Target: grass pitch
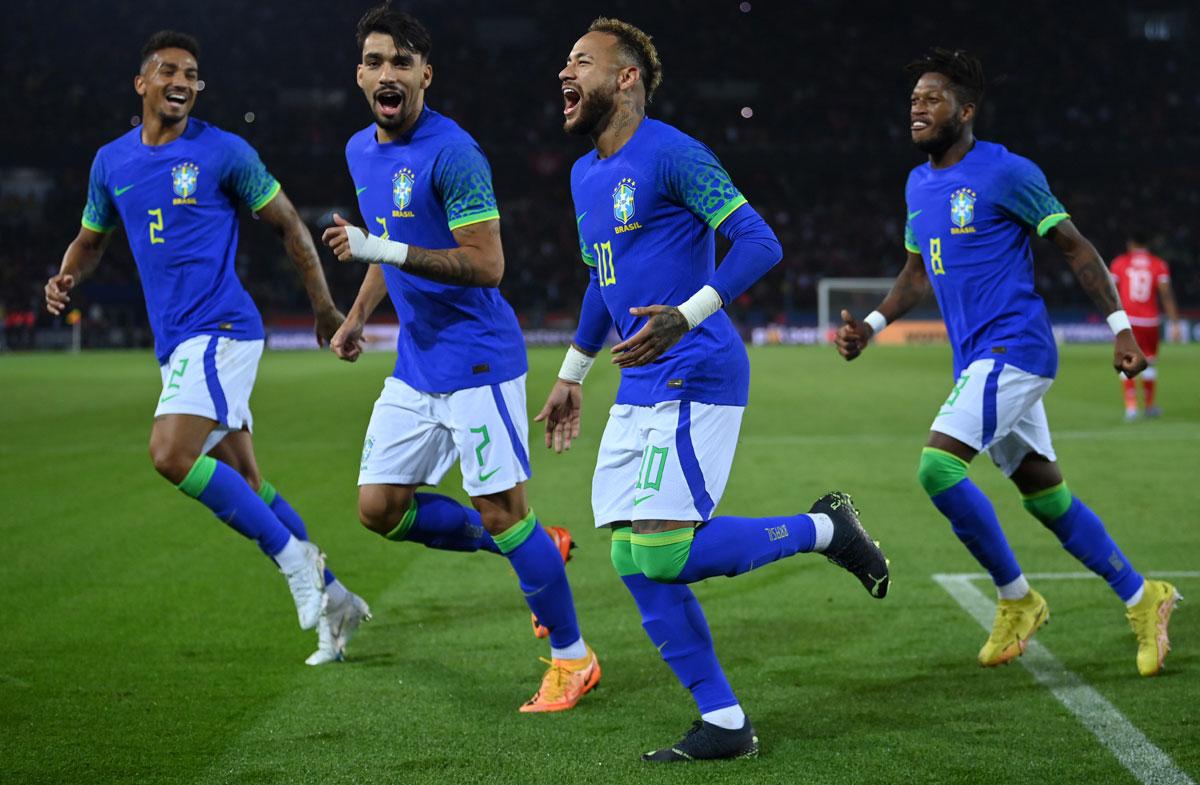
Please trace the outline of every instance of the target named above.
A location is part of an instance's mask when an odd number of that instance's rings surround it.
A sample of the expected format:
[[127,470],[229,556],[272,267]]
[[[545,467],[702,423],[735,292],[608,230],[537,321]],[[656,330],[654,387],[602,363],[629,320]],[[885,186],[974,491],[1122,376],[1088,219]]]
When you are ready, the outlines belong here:
[[[536,689],[546,648],[529,634],[529,617],[506,563],[493,555],[444,553],[385,541],[359,527],[355,512],[357,462],[370,407],[392,362],[385,353],[346,367],[327,354],[267,354],[254,396],[257,451],[264,473],[301,513],[342,581],[369,600],[377,618],[359,632],[345,664],[306,668],[316,635],[299,631],[283,579],[257,550],[154,474],[145,447],[159,384],[149,353],[0,356],[0,534],[6,547],[0,587],[7,611],[0,652],[0,781],[18,783],[677,783],[949,783],[1036,780],[1059,783],[1133,783],[1134,775],[1020,665],[985,672],[973,663],[985,633],[930,576],[979,570],[915,482],[915,467],[928,425],[950,388],[948,348],[874,348],[848,366],[828,348],[755,349],[751,401],[722,512],[749,516],[801,510],[828,488],[848,489],[892,560],[894,584],[886,601],[872,601],[853,578],[815,556],[802,555],[740,577],[697,585],[725,667],[763,742],[758,761],[650,768],[637,753],[674,740],[694,718],[694,706],[646,640],[632,601],[610,568],[607,535],[591,530],[589,477],[617,373],[597,367],[586,384],[584,435],[569,455],[552,456],[533,432],[531,500],[543,520],[568,526],[581,544],[569,568],[585,636],[601,656],[604,680],[573,712],[547,716],[519,715],[515,708]],[[1125,425],[1107,347],[1066,347],[1059,378],[1046,401],[1059,458],[1071,488],[1099,512],[1136,567],[1149,572],[1199,570],[1200,347],[1164,347],[1160,388],[1164,419]],[[1054,616],[1037,638],[1195,780],[1200,777],[1200,612],[1184,604],[1172,620],[1173,653],[1162,678],[1140,679],[1121,605],[1099,580],[1038,581]],[[1015,489],[983,458],[971,476],[992,497],[1026,572],[1081,570],[1021,507]],[[531,413],[539,409],[562,355],[558,349],[533,351],[528,387]],[[1200,599],[1200,578],[1175,578],[1182,594]],[[456,472],[442,488],[461,498]]]

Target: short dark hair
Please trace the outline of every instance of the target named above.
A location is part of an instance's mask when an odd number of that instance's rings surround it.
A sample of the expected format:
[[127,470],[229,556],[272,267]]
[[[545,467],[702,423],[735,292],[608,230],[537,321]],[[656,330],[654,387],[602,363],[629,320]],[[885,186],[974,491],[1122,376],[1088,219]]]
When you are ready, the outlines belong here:
[[974,104],[978,109],[982,103],[987,82],[981,61],[963,50],[950,50],[939,47],[931,49],[920,58],[908,64],[905,69],[915,82],[924,74],[932,72],[944,75],[950,82],[952,88],[960,102]]
[[187,51],[198,61],[200,48],[197,39],[190,35],[172,30],[160,30],[151,35],[141,50],[141,65],[144,66],[147,60],[158,51],[168,48],[178,48]]
[[1133,244],[1144,247],[1148,246],[1149,242],[1149,237],[1147,232],[1141,229],[1130,232],[1129,237],[1129,241]]
[[428,63],[432,46],[432,39],[427,29],[414,17],[406,12],[394,9],[386,2],[367,11],[358,22],[356,30],[356,39],[360,52],[369,34],[382,33],[390,36],[398,49],[406,49],[421,56]]
[[618,38],[618,47],[624,57],[633,62],[640,70],[648,104],[662,81],[662,66],[659,56],[650,36],[640,29],[629,23],[613,18],[599,17],[592,22],[588,32],[605,32]]

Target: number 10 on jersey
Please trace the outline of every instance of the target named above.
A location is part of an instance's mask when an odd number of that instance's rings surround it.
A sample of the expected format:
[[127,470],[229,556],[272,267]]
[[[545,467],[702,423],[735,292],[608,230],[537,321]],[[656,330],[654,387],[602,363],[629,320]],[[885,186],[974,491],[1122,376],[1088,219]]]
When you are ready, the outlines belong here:
[[601,243],[594,243],[593,246],[596,255],[598,279],[601,286],[608,286],[616,283],[615,270],[612,253],[611,241]]

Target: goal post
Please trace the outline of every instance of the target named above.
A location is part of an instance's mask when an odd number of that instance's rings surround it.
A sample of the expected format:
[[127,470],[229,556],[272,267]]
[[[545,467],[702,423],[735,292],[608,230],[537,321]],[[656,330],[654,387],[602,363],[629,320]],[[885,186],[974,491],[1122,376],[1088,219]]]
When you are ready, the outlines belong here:
[[[840,311],[847,308],[859,320],[875,309],[894,284],[895,278],[848,278],[833,277],[819,279],[817,286],[818,312],[818,340],[829,344],[841,322]],[[899,323],[880,338],[883,343],[921,343],[942,342],[946,341],[946,332],[935,298],[930,291]]]

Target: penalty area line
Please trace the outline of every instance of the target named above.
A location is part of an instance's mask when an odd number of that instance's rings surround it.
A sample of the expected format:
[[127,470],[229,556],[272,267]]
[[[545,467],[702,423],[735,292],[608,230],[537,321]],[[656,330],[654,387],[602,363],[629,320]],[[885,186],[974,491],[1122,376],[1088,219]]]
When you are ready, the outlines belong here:
[[[1168,755],[1156,746],[1113,705],[1075,673],[1067,669],[1044,645],[1033,639],[1018,661],[1085,727],[1097,738],[1137,780],[1145,785],[1197,785],[1186,773],[1179,769]],[[931,577],[971,616],[986,630],[990,630],[996,605],[971,581],[978,578],[988,578],[987,574],[963,573],[959,574],[935,574]],[[1047,573],[1072,579],[1082,573]],[[1038,574],[1028,574],[1033,580]]]

